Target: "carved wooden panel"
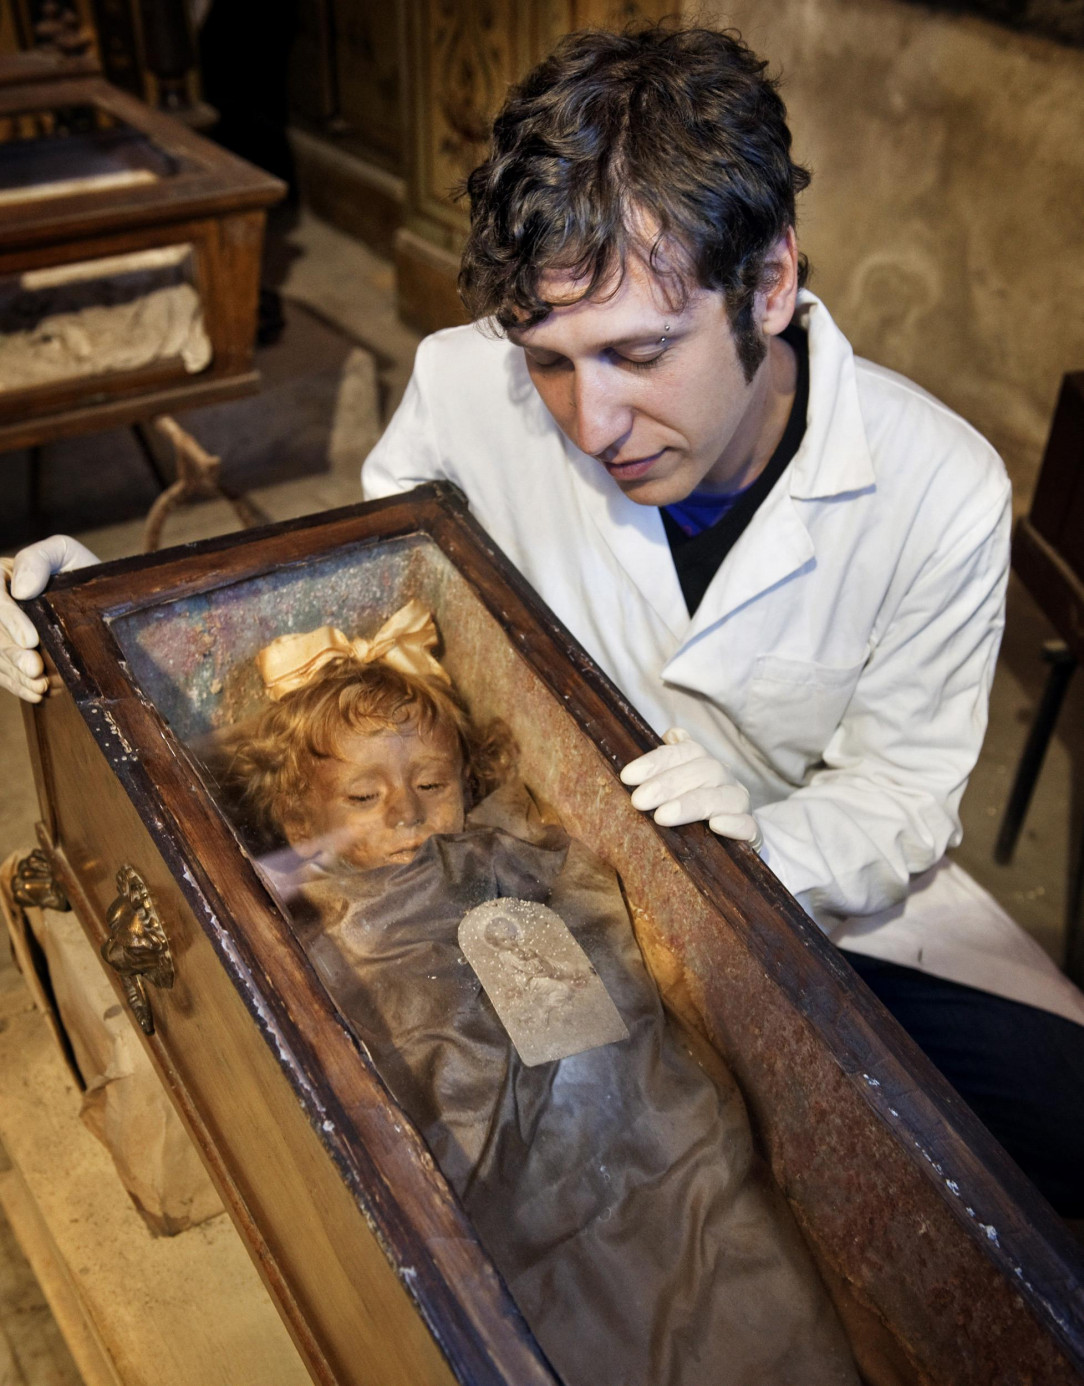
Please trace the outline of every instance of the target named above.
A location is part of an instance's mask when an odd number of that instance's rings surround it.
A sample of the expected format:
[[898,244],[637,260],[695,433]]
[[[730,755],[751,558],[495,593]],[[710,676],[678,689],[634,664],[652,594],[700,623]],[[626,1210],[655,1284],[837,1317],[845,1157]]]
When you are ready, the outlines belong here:
[[409,143],[409,223],[412,229],[448,249],[457,250],[467,226],[466,209],[455,201],[454,191],[485,154],[489,125],[510,84],[536,63],[562,34],[577,28],[595,26],[620,28],[629,23],[659,18],[671,8],[654,0],[496,0],[406,0]]
[[0,0],[0,52],[9,54],[43,45],[57,55],[72,58],[96,55],[94,20],[90,0]]
[[455,286],[458,258],[468,227],[468,211],[455,192],[485,155],[489,126],[510,85],[550,50],[561,34],[583,27],[623,28],[627,24],[661,18],[670,9],[658,0],[404,0],[406,27],[406,124],[407,196],[404,224],[396,234],[395,250],[400,316],[423,332],[463,320]]
[[289,94],[293,115],[316,134],[333,139],[334,146],[397,176],[404,172],[405,154],[403,126],[402,37],[403,4],[378,0],[299,0],[295,35],[290,55]]
[[344,124],[342,144],[395,173],[402,172],[404,139],[402,118],[401,63],[401,5],[374,0],[333,0],[339,114]]
[[482,157],[489,120],[521,66],[530,30],[530,5],[508,0],[408,0],[408,76],[410,135],[408,174],[409,223],[435,243],[454,249],[465,226],[465,213],[455,205],[453,190]]
[[679,7],[652,0],[643,0],[642,4],[634,0],[567,0],[566,8],[568,16],[566,32],[572,29],[590,27],[620,29],[630,24],[644,24],[660,20],[668,15],[676,16]]
[[335,65],[332,0],[300,0],[296,9],[296,27],[290,54],[288,81],[289,100],[292,112],[319,127],[325,127],[338,116],[338,96]]
[[94,0],[93,10],[103,71],[109,81],[141,99],[146,99],[147,93],[136,13],[130,0]]
[[0,55],[11,54],[19,51],[21,47],[21,34],[18,26],[18,18],[14,3],[0,4]]

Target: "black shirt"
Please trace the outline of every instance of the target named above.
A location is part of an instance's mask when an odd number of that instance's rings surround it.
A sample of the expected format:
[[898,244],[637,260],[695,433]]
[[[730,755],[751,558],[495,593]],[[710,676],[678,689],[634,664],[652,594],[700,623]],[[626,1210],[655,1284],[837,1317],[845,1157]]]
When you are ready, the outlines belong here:
[[807,333],[792,323],[780,336],[795,352],[797,363],[797,381],[794,399],[782,438],[762,472],[715,525],[693,536],[687,536],[663,506],[660,513],[689,615],[694,614],[715,574],[761,504],[781,477],[798,450],[806,429],[809,392],[809,362]]

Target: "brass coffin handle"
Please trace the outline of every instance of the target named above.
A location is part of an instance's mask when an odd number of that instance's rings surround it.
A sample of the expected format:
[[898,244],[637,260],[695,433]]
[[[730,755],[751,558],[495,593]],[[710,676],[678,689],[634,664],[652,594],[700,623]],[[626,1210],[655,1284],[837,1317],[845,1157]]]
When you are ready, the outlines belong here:
[[47,908],[62,912],[70,911],[71,906],[62,887],[57,879],[51,861],[42,849],[35,849],[19,861],[12,883],[12,895],[17,904],[25,908]]
[[137,871],[129,865],[123,865],[116,874],[118,896],[108,910],[106,921],[110,934],[101,947],[101,956],[119,975],[128,1002],[143,1032],[152,1036],[155,1027],[146,985],[146,980],[161,988],[171,988],[174,981],[174,966],[167,937],[147,886]]

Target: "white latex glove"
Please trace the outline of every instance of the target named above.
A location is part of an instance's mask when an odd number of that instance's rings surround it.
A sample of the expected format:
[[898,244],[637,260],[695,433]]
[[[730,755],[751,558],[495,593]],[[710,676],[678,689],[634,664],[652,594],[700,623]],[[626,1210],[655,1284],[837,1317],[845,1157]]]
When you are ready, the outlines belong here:
[[620,776],[623,784],[637,786],[631,797],[632,806],[643,811],[654,811],[654,820],[662,826],[672,826],[706,820],[710,829],[722,837],[749,842],[757,850],[763,842],[761,831],[750,809],[749,795],[724,766],[680,728],[671,728],[663,737],[664,745],[631,762],[622,769]]
[[20,551],[14,559],[1,559],[4,579],[0,579],[0,686],[26,701],[39,702],[48,688],[41,657],[37,651],[38,635],[33,624],[12,598],[26,600],[40,595],[54,574],[94,564],[100,561],[89,549],[70,537],[58,535],[38,542]]

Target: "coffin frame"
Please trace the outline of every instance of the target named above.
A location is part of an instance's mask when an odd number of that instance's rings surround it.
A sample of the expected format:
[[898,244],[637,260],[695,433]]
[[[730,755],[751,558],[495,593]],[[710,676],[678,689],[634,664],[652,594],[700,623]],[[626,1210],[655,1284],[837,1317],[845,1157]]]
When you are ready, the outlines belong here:
[[[116,864],[153,851],[164,865],[147,869],[171,934],[186,911],[195,931],[185,956],[213,958],[241,1003],[212,1002],[214,1024],[230,1011],[236,1037],[246,1014],[263,1043],[255,1089],[277,1130],[294,1102],[310,1137],[292,1170],[333,1168],[345,1197],[326,1196],[316,1246],[345,1226],[352,1246],[368,1235],[364,1274],[346,1264],[345,1279],[369,1306],[367,1323],[345,1335],[335,1292],[324,1305],[284,1249],[287,1232],[267,1224],[269,1200],[191,1067],[193,991],[152,993],[158,1028],[148,1047],[317,1382],[361,1382],[370,1368],[388,1349],[401,1351],[404,1381],[537,1384],[556,1380],[430,1157],[333,1008],[238,840],[209,797],[188,752],[132,677],[111,625],[133,613],[274,573],[358,546],[418,543],[443,556],[458,575],[442,623],[451,667],[476,705],[487,697],[484,661],[456,669],[456,621],[508,643],[501,668],[525,671],[518,727],[542,726],[545,746],[525,747],[526,779],[559,808],[567,825],[621,874],[641,944],[669,1003],[708,1035],[740,1081],[763,1152],[851,1326],[870,1330],[901,1381],[983,1386],[1084,1381],[1084,1256],[1059,1219],[751,849],[717,839],[702,825],[665,830],[631,809],[617,771],[658,739],[477,525],[454,487],[435,483],[409,494],[62,577],[28,607],[60,690],[26,714],[43,818],[41,840],[95,943],[100,944]],[[93,830],[102,757],[124,793],[115,814],[125,840],[109,863]],[[211,994],[209,964],[192,962]]]

